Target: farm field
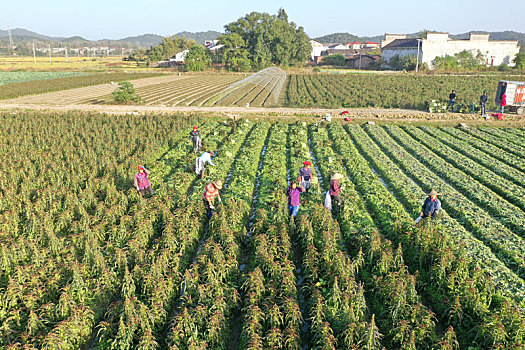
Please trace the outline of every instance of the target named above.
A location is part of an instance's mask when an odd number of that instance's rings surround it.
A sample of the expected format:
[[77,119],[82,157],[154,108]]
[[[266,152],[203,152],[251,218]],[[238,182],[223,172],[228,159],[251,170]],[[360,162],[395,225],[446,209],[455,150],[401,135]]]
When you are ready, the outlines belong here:
[[67,61],[65,56],[53,56],[50,63],[48,56],[36,57],[36,64],[33,57],[24,56],[8,57],[0,57],[0,71],[16,71],[20,70],[29,71],[63,71],[98,72],[104,72],[109,70],[128,69],[132,69],[136,71],[148,71],[148,69],[143,69],[137,68],[135,62],[124,62],[121,57],[79,57],[70,55]]
[[[221,91],[237,81],[241,80],[242,75],[185,75],[177,79],[172,79],[169,81],[137,88],[137,95],[141,97],[145,105],[157,105],[174,106],[178,105],[193,106],[201,106]],[[79,101],[79,103],[98,104],[111,104],[111,95],[94,98]]]
[[63,77],[80,76],[86,75],[84,73],[74,72],[4,72],[0,71],[0,85],[22,82],[31,81],[35,81],[51,79],[59,78]]
[[498,81],[505,80],[525,81],[525,76],[508,75],[492,76],[440,76],[389,74],[292,74],[288,78],[283,99],[285,107],[311,107],[352,108],[365,107],[414,109],[425,110],[429,101],[434,100],[448,100],[448,96],[454,88],[457,92],[457,98],[456,109],[463,105],[470,112],[473,101],[479,105],[479,98],[483,91],[488,91],[489,100],[487,105],[488,109],[496,109],[494,99]]
[[103,94],[105,91],[102,84],[107,84],[121,81],[162,76],[164,74],[156,73],[127,73],[115,72],[113,73],[102,73],[92,74],[85,76],[72,76],[45,80],[35,81],[17,82],[4,85],[0,91],[0,100],[11,99],[10,102],[19,103],[29,103],[44,104],[55,103],[59,104],[63,103],[62,99],[53,99],[53,93],[58,92],[58,96],[74,96],[78,92],[77,88],[88,87],[93,87],[93,90],[98,91],[97,89],[101,88],[97,95]]
[[[515,349],[524,348],[525,252],[525,150],[523,144],[525,129],[485,127],[464,129],[419,123],[372,125],[250,119],[199,118],[182,115],[128,115],[114,118],[101,114],[0,114],[3,134],[0,146],[4,168],[0,192],[0,347],[11,349],[225,349],[312,348],[335,349]],[[289,220],[285,189],[306,159],[313,163],[314,181],[310,193],[301,195],[301,207],[295,222]],[[187,136],[193,125],[198,125],[207,150],[216,150],[215,167],[207,166],[205,179],[196,178],[192,168],[196,160]],[[443,212],[436,222],[413,226],[421,205],[431,188],[442,193]],[[341,213],[333,216],[322,204],[333,172],[344,174]],[[223,179],[222,202],[209,222],[202,203],[203,186],[216,179]],[[155,195],[143,200],[131,184],[138,164],[148,167]]]

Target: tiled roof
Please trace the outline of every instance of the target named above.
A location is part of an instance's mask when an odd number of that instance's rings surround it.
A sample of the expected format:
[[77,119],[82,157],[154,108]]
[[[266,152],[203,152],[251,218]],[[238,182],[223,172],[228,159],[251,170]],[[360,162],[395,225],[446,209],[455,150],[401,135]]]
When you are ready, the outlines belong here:
[[384,49],[397,48],[417,48],[418,46],[418,40],[416,39],[398,39],[394,40],[383,48]]

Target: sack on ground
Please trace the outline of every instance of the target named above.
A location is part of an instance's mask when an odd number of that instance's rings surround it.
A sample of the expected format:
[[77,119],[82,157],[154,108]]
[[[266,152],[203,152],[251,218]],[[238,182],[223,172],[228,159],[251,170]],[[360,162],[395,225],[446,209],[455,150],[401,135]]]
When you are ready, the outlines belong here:
[[332,204],[331,197],[329,191],[327,191],[325,197],[324,206],[330,210],[332,210]]

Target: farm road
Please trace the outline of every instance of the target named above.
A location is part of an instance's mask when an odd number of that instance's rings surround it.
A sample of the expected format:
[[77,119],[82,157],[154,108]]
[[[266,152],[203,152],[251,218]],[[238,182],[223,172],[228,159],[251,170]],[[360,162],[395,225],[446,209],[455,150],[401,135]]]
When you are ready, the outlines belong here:
[[[308,117],[330,113],[336,117],[343,109],[299,108],[231,107],[224,107],[216,106],[212,107],[190,106],[165,106],[137,105],[112,105],[56,104],[32,103],[20,98],[0,101],[0,111],[33,110],[55,112],[66,112],[73,111],[96,112],[118,115],[138,113],[174,113],[178,112],[215,114],[245,116],[302,117]],[[445,122],[464,121],[488,124],[497,124],[506,125],[510,122],[514,125],[525,126],[525,118],[521,118],[515,115],[507,115],[506,121],[493,121],[487,122],[482,120],[479,115],[463,114],[432,114],[427,112],[414,110],[366,108],[347,108],[351,117],[356,119],[386,121],[403,121],[412,122],[416,121],[439,122]],[[100,96],[100,90],[97,90],[97,96]],[[110,89],[114,89],[114,85],[110,85]],[[86,96],[81,98],[85,100]]]

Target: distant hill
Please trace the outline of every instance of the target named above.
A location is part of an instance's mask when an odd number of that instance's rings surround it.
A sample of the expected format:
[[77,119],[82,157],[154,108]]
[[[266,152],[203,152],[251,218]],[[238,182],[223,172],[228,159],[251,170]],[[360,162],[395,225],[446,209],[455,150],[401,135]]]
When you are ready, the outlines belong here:
[[[12,37],[15,44],[28,43],[32,43],[50,45],[56,44],[57,46],[66,44],[72,47],[76,46],[80,47],[109,46],[113,46],[129,48],[149,48],[157,45],[162,42],[162,36],[154,34],[144,34],[144,35],[128,37],[116,40],[109,39],[105,39],[93,41],[77,36],[67,38],[61,37],[53,37],[47,36],[21,28],[16,28],[11,30]],[[223,33],[214,31],[198,32],[194,33],[185,31],[173,35],[195,40],[198,43],[204,43],[205,40],[213,40]],[[0,45],[6,45],[9,43],[8,36],[8,30],[0,30]]]
[[[341,43],[343,44],[356,41],[363,42],[373,41],[374,42],[380,42],[384,36],[382,35],[367,37],[359,37],[349,33],[335,33],[313,39],[323,44],[334,43]],[[471,31],[478,33],[490,33],[490,40],[517,40],[522,50],[525,50],[525,33],[523,33],[512,31],[495,32],[479,31]],[[470,33],[457,34],[450,34],[450,37],[456,39],[468,39]],[[421,37],[423,31],[407,34],[408,37]]]
[[312,39],[324,44],[337,43],[345,44],[351,42],[359,41],[360,42],[368,42],[370,41],[379,43],[383,36],[361,37],[348,33],[335,33]]
[[184,32],[180,32],[174,35],[179,37],[183,36],[188,39],[192,39],[196,41],[198,43],[203,44],[205,40],[215,40],[224,33],[222,33],[215,31],[198,32],[194,33],[185,31]]

